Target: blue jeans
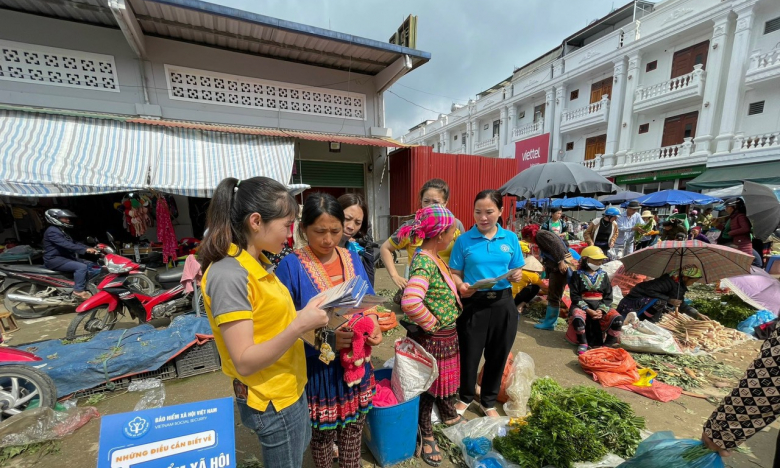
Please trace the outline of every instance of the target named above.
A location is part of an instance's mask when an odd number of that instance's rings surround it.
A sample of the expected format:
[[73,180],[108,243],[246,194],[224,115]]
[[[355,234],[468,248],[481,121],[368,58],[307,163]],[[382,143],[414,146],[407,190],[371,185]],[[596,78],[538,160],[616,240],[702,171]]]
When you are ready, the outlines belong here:
[[266,411],[258,411],[248,406],[246,400],[235,398],[243,425],[257,434],[262,447],[262,454],[263,466],[277,468],[300,468],[303,464],[304,453],[310,442],[312,433],[306,394],[304,393],[295,404],[280,411],[275,410],[273,403],[269,403]]

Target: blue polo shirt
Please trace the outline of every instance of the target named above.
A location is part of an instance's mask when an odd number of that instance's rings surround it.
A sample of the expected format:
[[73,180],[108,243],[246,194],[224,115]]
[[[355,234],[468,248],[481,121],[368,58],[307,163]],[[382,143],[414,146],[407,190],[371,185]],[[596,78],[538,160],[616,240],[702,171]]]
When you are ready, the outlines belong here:
[[[495,236],[491,239],[487,239],[475,226],[457,238],[451,253],[449,265],[451,269],[463,272],[463,281],[472,284],[481,279],[492,278],[505,274],[509,270],[521,267],[525,264],[517,235],[499,226]],[[507,280],[502,280],[493,286],[492,290],[500,290],[510,288],[512,284]]]

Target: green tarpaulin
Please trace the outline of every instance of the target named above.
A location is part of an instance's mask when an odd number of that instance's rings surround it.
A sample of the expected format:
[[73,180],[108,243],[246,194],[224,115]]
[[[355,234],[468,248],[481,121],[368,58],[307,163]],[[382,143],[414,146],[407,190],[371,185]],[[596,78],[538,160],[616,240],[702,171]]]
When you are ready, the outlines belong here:
[[721,188],[737,185],[741,185],[744,180],[765,184],[780,184],[780,161],[745,165],[738,165],[713,168],[708,168],[705,172],[686,184],[686,190],[697,190]]

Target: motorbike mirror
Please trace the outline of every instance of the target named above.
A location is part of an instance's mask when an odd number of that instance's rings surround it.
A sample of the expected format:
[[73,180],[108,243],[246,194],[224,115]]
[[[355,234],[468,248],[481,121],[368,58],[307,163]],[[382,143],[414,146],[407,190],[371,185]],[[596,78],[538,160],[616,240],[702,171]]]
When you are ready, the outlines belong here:
[[86,238],[86,244],[92,246],[97,245],[98,243],[97,239],[94,237],[90,236]]
[[113,236],[112,236],[110,232],[106,232],[107,238],[109,243],[113,248],[116,252],[117,248],[115,244],[115,240]]

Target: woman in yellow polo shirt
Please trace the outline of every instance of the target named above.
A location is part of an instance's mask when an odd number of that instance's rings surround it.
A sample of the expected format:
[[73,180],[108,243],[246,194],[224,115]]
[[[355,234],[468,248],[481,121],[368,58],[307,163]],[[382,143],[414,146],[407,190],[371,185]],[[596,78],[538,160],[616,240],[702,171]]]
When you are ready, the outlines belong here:
[[[405,248],[410,262],[418,248],[422,245],[422,241],[413,241],[399,235],[401,228],[412,223],[413,219],[402,225],[389,239],[384,242],[380,248],[380,256],[392,280],[399,289],[403,290],[407,283],[407,278],[398,274],[394,264],[392,252]],[[450,190],[448,185],[443,179],[431,179],[424,184],[420,190],[420,203],[422,208],[434,205],[446,206],[449,199]],[[445,264],[449,262],[451,251],[455,241],[465,230],[461,221],[455,219],[455,234],[453,240],[446,249],[439,252],[439,256],[444,260]]]
[[205,306],[221,359],[223,372],[232,378],[236,401],[243,424],[256,433],[263,448],[262,455],[264,466],[272,467],[295,468],[302,466],[304,452],[312,437],[304,389],[306,382],[306,360],[301,334],[324,326],[328,321],[326,312],[319,307],[323,299],[312,300],[297,313],[287,288],[265,267],[270,264],[262,251],[278,253],[298,213],[298,205],[282,184],[266,177],[256,177],[242,181],[232,178],[223,179],[213,194],[207,216],[208,234],[201,245],[199,255],[205,269],[202,284]]

